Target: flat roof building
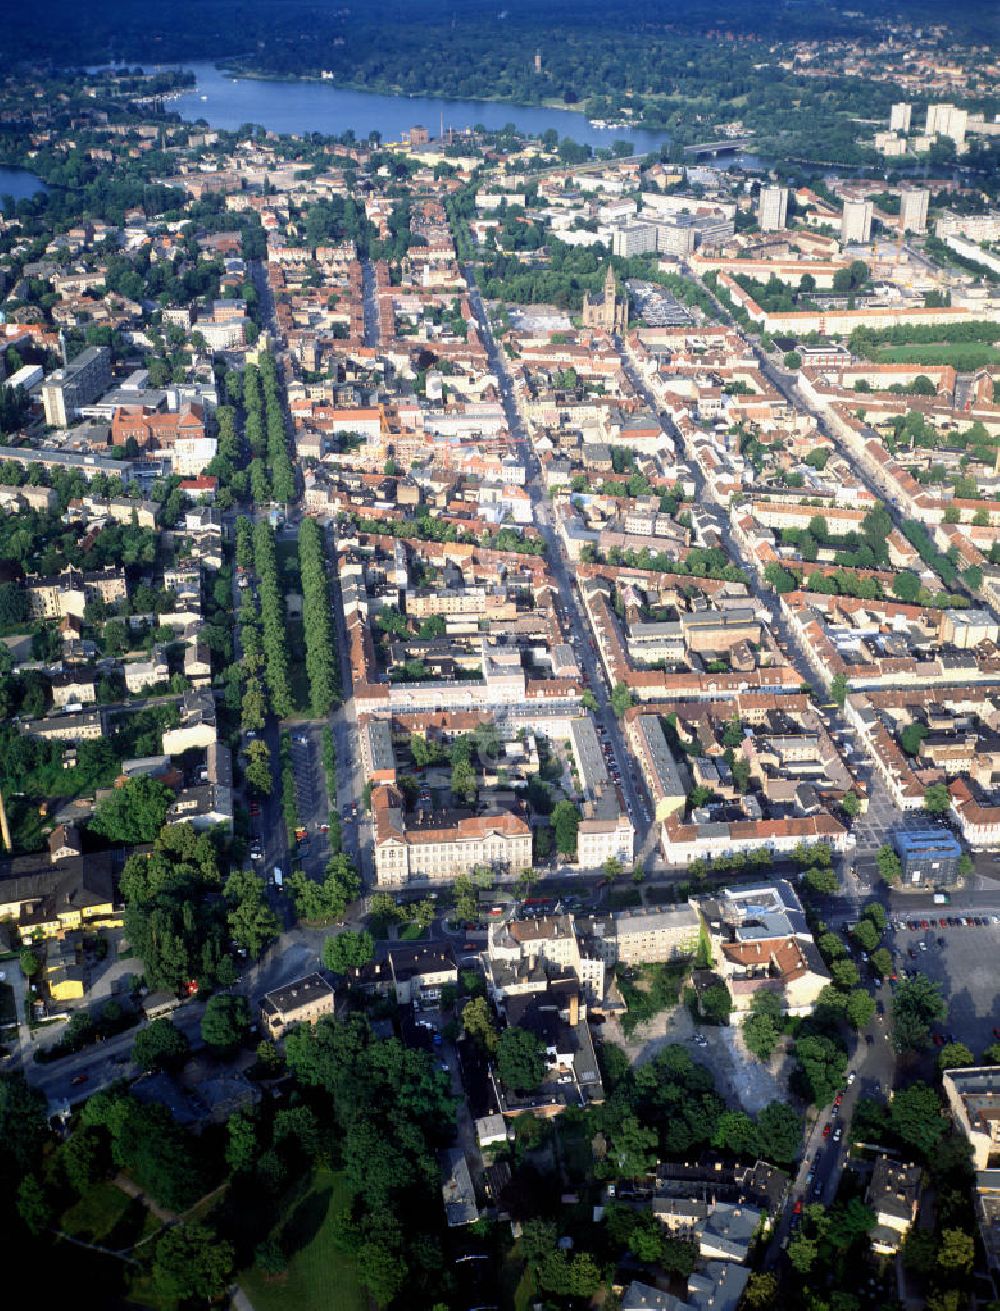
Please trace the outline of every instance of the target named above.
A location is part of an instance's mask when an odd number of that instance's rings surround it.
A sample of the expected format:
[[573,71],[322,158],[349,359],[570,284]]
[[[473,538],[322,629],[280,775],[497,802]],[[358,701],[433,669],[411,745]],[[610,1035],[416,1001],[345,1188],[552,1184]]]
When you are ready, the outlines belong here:
[[111,356],[109,348],[102,346],[93,346],[87,348],[62,369],[51,374],[42,386],[42,398],[46,424],[55,427],[67,427],[70,422],[78,417],[83,407],[91,403],[107,389],[111,380]]
[[952,886],[957,882],[959,875],[958,867],[962,852],[961,844],[951,832],[945,829],[932,828],[925,830],[896,832],[893,837],[893,843],[901,860],[903,881],[910,886]]
[[945,1071],[942,1076],[942,1084],[953,1116],[958,1126],[966,1135],[972,1148],[974,1165],[977,1170],[985,1170],[991,1165],[991,1158],[1000,1155],[1000,1065],[975,1067],[964,1067]]
[[762,232],[776,231],[786,228],[788,199],[788,189],[780,186],[764,186],[760,191],[758,217],[759,226]]

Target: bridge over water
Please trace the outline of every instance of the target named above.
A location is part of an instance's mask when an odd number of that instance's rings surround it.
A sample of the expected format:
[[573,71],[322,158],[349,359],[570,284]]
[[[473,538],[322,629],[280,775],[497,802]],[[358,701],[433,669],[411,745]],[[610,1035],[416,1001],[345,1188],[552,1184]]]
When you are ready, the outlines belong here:
[[752,134],[747,136],[724,138],[716,141],[700,143],[684,147],[684,153],[698,156],[705,155],[713,156],[726,153],[737,153],[755,144],[755,138]]

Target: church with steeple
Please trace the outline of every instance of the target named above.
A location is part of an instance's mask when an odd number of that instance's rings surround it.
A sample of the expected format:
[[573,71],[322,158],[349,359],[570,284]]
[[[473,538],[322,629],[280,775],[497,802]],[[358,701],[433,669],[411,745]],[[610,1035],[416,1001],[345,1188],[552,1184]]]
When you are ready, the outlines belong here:
[[600,329],[613,334],[622,334],[626,331],[628,322],[628,301],[626,292],[619,298],[616,278],[613,270],[609,263],[602,293],[597,294],[585,293],[582,312],[583,318],[583,326]]

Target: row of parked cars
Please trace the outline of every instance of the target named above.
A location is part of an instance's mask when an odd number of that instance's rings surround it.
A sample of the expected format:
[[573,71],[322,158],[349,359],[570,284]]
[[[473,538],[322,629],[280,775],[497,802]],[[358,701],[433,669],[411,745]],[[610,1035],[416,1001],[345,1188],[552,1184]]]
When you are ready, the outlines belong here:
[[933,919],[915,919],[904,921],[896,921],[894,927],[897,931],[906,930],[913,932],[935,928],[985,926],[991,924],[1000,924],[1000,915],[954,915]]

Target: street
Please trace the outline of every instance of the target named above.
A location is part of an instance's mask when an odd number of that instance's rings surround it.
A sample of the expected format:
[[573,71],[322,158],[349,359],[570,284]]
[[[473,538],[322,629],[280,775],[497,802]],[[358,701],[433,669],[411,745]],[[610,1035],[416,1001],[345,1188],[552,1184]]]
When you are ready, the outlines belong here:
[[528,471],[527,488],[531,497],[536,524],[546,544],[546,558],[557,584],[561,616],[568,625],[576,654],[598,706],[593,719],[603,727],[612,747],[612,756],[619,768],[620,785],[635,831],[635,863],[643,867],[653,854],[658,837],[657,826],[650,822],[646,796],[632,776],[633,763],[618,721],[611,706],[607,679],[598,664],[588,621],[577,593],[563,546],[556,531],[547,495],[541,480],[541,465],[533,450],[517,408],[512,380],[502,352],[497,346],[481,295],[475,283],[475,271],[470,265],[463,270],[470,288],[469,297],[487,353],[491,369],[499,379],[504,409],[511,434],[521,443]]

